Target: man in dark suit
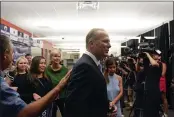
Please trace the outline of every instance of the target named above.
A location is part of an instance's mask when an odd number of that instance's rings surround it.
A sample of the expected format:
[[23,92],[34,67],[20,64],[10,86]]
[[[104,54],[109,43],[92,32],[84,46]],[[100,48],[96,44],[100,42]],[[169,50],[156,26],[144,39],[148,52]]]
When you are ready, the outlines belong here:
[[107,113],[109,108],[109,102],[107,98],[107,94],[106,83],[102,73],[99,67],[97,66],[101,63],[99,61],[108,55],[109,48],[111,47],[109,37],[107,33],[104,29],[94,28],[87,34],[86,39],[86,48],[87,50],[77,62],[74,66],[72,71],[71,78],[67,87],[67,98],[65,102],[65,116],[63,117],[107,117]]

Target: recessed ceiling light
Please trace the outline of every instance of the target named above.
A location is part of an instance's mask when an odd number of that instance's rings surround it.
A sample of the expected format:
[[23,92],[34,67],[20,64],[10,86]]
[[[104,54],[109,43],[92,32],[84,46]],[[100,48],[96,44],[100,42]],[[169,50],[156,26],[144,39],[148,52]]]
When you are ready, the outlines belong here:
[[50,29],[52,27],[46,26],[36,26],[39,28],[46,29]]

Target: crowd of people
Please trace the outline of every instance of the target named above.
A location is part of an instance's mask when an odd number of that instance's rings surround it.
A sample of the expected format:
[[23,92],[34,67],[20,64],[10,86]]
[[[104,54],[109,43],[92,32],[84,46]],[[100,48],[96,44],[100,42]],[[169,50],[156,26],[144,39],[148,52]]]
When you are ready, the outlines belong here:
[[127,57],[125,61],[119,61],[115,58],[107,55],[111,46],[108,33],[104,29],[96,28],[90,30],[86,37],[86,51],[76,63],[70,71],[61,63],[61,52],[57,49],[53,49],[50,54],[50,64],[46,66],[46,59],[41,56],[37,56],[33,57],[29,54],[19,57],[15,63],[13,63],[13,55],[12,44],[7,36],[1,35],[0,40],[0,64],[1,96],[0,94],[1,100],[0,105],[1,117],[56,117],[58,108],[60,110],[62,117],[124,117],[124,113],[123,109],[126,105],[127,109],[133,110],[133,117],[160,117],[160,109],[161,101],[163,106],[162,111],[164,117],[167,117],[168,109],[168,105],[166,97],[166,67],[165,63],[161,61],[161,52],[156,50],[152,53],[143,52],[146,57],[139,56],[138,58]]

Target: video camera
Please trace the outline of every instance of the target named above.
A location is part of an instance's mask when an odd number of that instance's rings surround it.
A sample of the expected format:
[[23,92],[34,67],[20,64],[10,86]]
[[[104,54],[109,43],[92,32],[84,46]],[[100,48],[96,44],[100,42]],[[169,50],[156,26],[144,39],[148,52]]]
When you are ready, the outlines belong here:
[[153,39],[154,40],[150,39],[146,39],[145,37],[141,36],[139,46],[138,52],[139,50],[138,54],[139,52],[139,57],[141,58],[145,58],[146,56],[143,52],[153,53],[155,50],[155,40]]
[[144,58],[145,56],[145,54],[143,52],[153,53],[155,50],[155,39],[146,39],[143,35],[142,37],[141,35],[140,40],[136,39],[132,39],[128,41],[127,42],[127,47],[129,48],[125,49],[125,50],[128,56],[131,56],[129,57],[134,58],[139,57],[139,56]]

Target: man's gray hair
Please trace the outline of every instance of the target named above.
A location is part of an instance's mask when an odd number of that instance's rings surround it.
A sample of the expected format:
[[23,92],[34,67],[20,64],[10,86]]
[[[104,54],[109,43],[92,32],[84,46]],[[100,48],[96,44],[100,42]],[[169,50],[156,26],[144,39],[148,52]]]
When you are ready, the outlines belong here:
[[90,30],[86,37],[86,49],[88,46],[89,42],[95,40],[97,35],[97,32],[100,31],[106,31],[104,29],[100,28],[94,28]]

